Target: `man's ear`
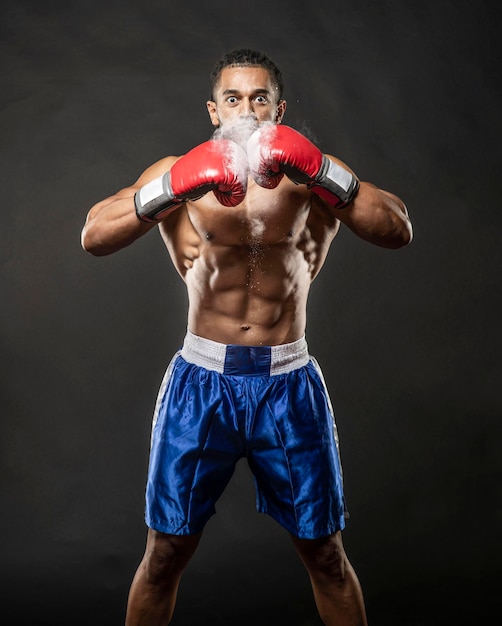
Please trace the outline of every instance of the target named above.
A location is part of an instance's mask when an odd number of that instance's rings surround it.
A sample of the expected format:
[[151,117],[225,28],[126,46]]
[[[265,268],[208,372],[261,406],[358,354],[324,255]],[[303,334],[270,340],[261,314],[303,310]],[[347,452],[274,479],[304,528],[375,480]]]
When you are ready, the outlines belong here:
[[282,120],[286,110],[287,104],[285,100],[280,100],[277,106],[277,110],[275,120],[276,124],[280,124]]
[[208,112],[211,122],[213,126],[218,127],[220,124],[219,118],[217,114],[216,105],[217,104],[213,101],[208,100],[206,104]]

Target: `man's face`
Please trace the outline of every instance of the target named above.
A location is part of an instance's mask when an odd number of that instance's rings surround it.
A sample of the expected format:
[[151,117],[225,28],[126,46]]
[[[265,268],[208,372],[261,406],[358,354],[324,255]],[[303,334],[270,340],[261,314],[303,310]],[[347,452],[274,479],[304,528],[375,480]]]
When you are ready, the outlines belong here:
[[269,72],[261,67],[229,67],[222,70],[214,95],[215,100],[206,102],[212,124],[217,127],[233,126],[241,119],[254,121],[256,125],[265,122],[280,123],[285,112],[286,104],[285,100],[279,100],[277,89],[271,80]]

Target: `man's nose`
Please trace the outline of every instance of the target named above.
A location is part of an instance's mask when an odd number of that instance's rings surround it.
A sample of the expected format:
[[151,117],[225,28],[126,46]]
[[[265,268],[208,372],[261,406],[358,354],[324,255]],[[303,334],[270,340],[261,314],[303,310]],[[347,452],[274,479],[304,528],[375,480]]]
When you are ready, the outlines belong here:
[[242,104],[241,111],[243,114],[248,115],[253,113],[254,109],[252,100],[248,99],[243,99],[241,103]]

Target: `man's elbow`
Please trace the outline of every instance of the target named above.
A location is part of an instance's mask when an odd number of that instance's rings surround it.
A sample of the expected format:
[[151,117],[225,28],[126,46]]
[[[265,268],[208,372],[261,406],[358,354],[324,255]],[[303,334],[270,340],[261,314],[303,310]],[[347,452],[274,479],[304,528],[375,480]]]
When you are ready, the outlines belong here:
[[410,244],[413,238],[413,232],[411,224],[407,218],[402,218],[404,219],[394,220],[388,224],[386,228],[381,231],[377,231],[366,237],[365,238],[376,245],[389,249],[399,249]]
[[410,224],[409,226],[395,231],[391,234],[383,238],[381,246],[391,249],[399,249],[404,247],[410,244],[413,238],[413,232]]
[[391,217],[390,224],[391,224],[389,241],[391,245],[388,246],[396,249],[404,247],[410,244],[413,238],[413,229],[406,205],[404,203],[401,199],[396,196],[391,196],[395,203],[392,207],[393,211],[390,215]]
[[81,245],[84,251],[89,253],[94,256],[104,256],[113,252],[110,247],[103,244],[93,231],[93,229],[88,227],[87,223],[83,229],[81,235]]
[[412,225],[409,219],[404,219],[399,230],[394,239],[396,244],[393,247],[397,249],[404,247],[408,245],[412,242],[413,238],[413,230]]

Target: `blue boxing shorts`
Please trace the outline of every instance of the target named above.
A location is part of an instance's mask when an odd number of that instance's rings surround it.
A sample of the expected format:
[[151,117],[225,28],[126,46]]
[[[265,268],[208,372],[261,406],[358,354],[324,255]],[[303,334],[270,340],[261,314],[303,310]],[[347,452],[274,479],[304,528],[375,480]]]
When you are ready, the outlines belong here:
[[146,523],[150,528],[167,534],[186,535],[199,533],[215,511],[215,504],[228,483],[240,458],[246,457],[255,481],[257,511],[268,514],[296,537],[312,539],[328,535],[344,528],[346,515],[336,427],[329,397],[318,365],[310,355],[304,338],[289,344],[253,347],[220,344],[188,332],[182,348],[171,361],[160,389],[154,415],[146,497]]

